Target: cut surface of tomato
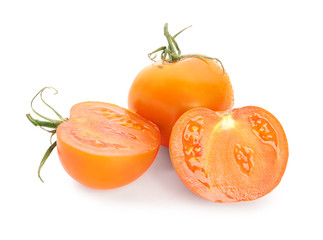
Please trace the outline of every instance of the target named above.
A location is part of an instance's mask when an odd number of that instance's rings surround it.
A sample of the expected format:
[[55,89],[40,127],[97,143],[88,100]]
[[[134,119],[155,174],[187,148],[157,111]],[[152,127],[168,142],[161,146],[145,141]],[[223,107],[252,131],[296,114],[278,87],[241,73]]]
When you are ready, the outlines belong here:
[[66,171],[76,180],[86,186],[99,189],[108,189],[122,186],[134,180],[147,170],[155,158],[159,148],[160,142],[160,134],[157,126],[133,112],[115,105],[101,102],[84,102],[73,106],[70,113],[70,119],[66,122],[60,124],[57,130],[57,147],[60,160]]
[[209,200],[219,202],[231,202],[253,200],[261,197],[272,191],[279,183],[284,173],[288,158],[288,147],[286,135],[279,121],[270,112],[258,107],[251,106],[220,113],[204,108],[197,108],[190,110],[181,116],[174,126],[170,140],[170,151],[172,162],[177,173],[187,187],[200,196]]

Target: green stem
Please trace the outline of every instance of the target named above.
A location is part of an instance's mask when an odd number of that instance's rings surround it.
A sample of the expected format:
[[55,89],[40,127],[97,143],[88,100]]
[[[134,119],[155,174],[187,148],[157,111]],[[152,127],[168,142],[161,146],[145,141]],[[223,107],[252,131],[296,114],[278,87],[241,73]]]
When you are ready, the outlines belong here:
[[[31,107],[33,112],[40,117],[46,120],[48,120],[47,121],[35,119],[30,114],[26,114],[27,119],[35,126],[39,127],[44,130],[50,133],[51,133],[50,140],[51,144],[50,146],[45,153],[40,163],[38,170],[38,176],[41,181],[44,182],[40,175],[40,172],[44,164],[56,146],[57,142],[52,143],[52,136],[56,134],[56,130],[60,124],[68,120],[67,118],[63,118],[57,111],[44,101],[42,94],[47,89],[51,89],[55,90],[55,94],[57,94],[58,93],[56,89],[51,87],[46,87],[42,89],[41,89],[33,98],[31,102]],[[35,99],[38,95],[39,95],[42,102],[53,111],[60,120],[57,120],[46,117],[36,111],[33,107],[33,103]]]
[[38,176],[40,180],[44,183],[44,182],[40,175],[40,172],[44,164],[50,155],[52,151],[53,151],[57,144],[56,140],[54,143],[50,145],[50,146],[45,153],[40,163],[38,170]]
[[44,116],[39,113],[34,109],[33,104],[33,103],[35,99],[38,95],[41,95],[41,98],[44,103],[48,106],[48,104],[44,102],[42,98],[42,94],[45,90],[51,88],[49,87],[45,87],[41,89],[33,98],[30,105],[31,105],[31,108],[34,113],[40,117],[50,122],[57,123],[61,122]]
[[173,36],[173,40],[174,39],[181,33],[187,29],[193,26],[191,25],[183,29]]
[[43,103],[48,107],[55,113],[57,117],[59,117],[61,121],[65,121],[65,117],[64,119],[55,109],[45,102],[42,95],[44,91],[44,90],[48,89],[52,89],[56,92],[54,94],[56,95],[58,92],[55,88],[51,87],[45,87],[40,93],[40,97]]
[[[156,61],[153,59],[155,59],[157,55],[154,53],[156,53],[160,51],[163,51],[167,48],[164,46],[162,47],[161,47],[152,52],[148,54],[148,56],[151,60]],[[152,58],[151,56],[154,54],[155,54]]]
[[27,119],[35,126],[45,127],[54,129],[58,129],[57,128],[59,124],[47,121],[43,121],[35,119],[29,114],[26,114]]
[[178,60],[178,55],[175,49],[173,41],[174,41],[172,36],[169,34],[168,27],[168,23],[165,23],[164,28],[164,35],[166,38],[168,42],[169,50],[169,54],[170,62],[174,62]]
[[[175,39],[178,35],[187,29],[191,27],[192,26],[189,26],[183,29],[173,36],[169,33],[168,27],[168,23],[165,23],[164,28],[164,35],[166,38],[168,43],[168,47],[164,46],[159,48],[152,52],[148,54],[148,56],[151,60],[155,61],[156,55],[157,57],[156,53],[161,51],[161,59],[164,64],[165,61],[171,63],[179,61],[184,58],[193,57],[210,60],[215,60],[219,62],[222,68],[224,74],[225,71],[222,62],[218,59],[196,54],[192,55],[181,55],[181,51]],[[155,54],[153,57],[151,55]]]

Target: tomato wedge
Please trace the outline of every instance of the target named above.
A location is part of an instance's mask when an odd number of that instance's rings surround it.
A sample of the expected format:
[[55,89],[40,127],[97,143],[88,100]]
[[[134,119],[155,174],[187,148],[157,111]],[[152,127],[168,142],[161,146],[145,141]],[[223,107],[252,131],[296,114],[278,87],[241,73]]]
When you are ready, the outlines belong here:
[[112,104],[99,102],[84,102],[75,105],[72,107],[69,120],[60,124],[57,129],[57,146],[59,158],[66,172],[77,181],[86,186],[97,189],[109,189],[119,187],[129,183],[136,179],[147,170],[155,158],[159,148],[160,142],[160,135],[157,126],[133,112]]
[[170,153],[173,165],[177,173],[186,186],[195,193],[206,199],[217,202],[232,202],[253,200],[261,197],[272,191],[280,182],[286,168],[288,157],[288,145],[286,136],[280,123],[270,112],[258,107],[250,106],[220,113],[204,108],[191,109],[182,115],[173,128],[170,140]]

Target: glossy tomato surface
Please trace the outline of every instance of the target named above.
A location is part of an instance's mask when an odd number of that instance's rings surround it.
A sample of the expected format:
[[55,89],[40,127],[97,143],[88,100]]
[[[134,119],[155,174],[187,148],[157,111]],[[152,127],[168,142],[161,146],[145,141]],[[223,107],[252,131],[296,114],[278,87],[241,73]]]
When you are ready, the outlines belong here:
[[194,57],[184,58],[177,62],[171,63],[166,62],[163,64],[159,61],[143,69],[136,77],[129,91],[128,106],[140,115],[153,122],[159,127],[161,134],[161,144],[168,147],[171,130],[176,121],[183,113],[192,108],[199,107],[205,107],[214,110],[225,110],[229,109],[233,106],[234,100],[233,92],[229,76],[223,70],[220,64],[213,60],[206,60]]
[[157,126],[133,112],[115,105],[101,102],[83,102],[73,106],[70,113],[70,119],[66,122],[60,124],[57,130],[57,146],[59,158],[66,172],[77,181],[86,186],[97,189],[109,189],[119,187],[129,183],[135,180],[147,170],[155,158],[159,148],[160,142],[160,134]]
[[193,109],[183,114],[174,126],[170,141],[170,152],[173,165],[177,173],[186,186],[195,193],[208,200],[219,202],[231,202],[253,200],[261,197],[272,191],[280,182],[286,168],[288,157],[288,145],[286,136],[280,122],[270,113],[262,108],[250,106],[233,110],[229,112],[220,113],[204,108]]

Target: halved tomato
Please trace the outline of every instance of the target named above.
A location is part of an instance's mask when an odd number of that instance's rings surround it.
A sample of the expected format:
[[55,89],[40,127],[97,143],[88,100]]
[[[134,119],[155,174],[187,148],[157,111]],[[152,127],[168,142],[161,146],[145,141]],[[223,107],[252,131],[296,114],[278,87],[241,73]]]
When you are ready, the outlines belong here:
[[133,112],[112,104],[99,102],[84,102],[75,105],[72,107],[69,120],[60,124],[57,129],[57,146],[59,158],[66,172],[77,181],[86,186],[98,189],[109,189],[119,187],[129,183],[136,179],[147,170],[155,158],[159,148],[160,142],[160,134],[157,126]]
[[219,202],[231,202],[253,200],[261,197],[272,191],[279,183],[284,173],[288,158],[288,145],[286,136],[280,123],[271,113],[259,107],[249,106],[220,113],[204,108],[197,108],[190,110],[182,115],[173,128],[170,140],[170,151],[172,162],[177,173],[186,186],[195,193],[208,200]]

